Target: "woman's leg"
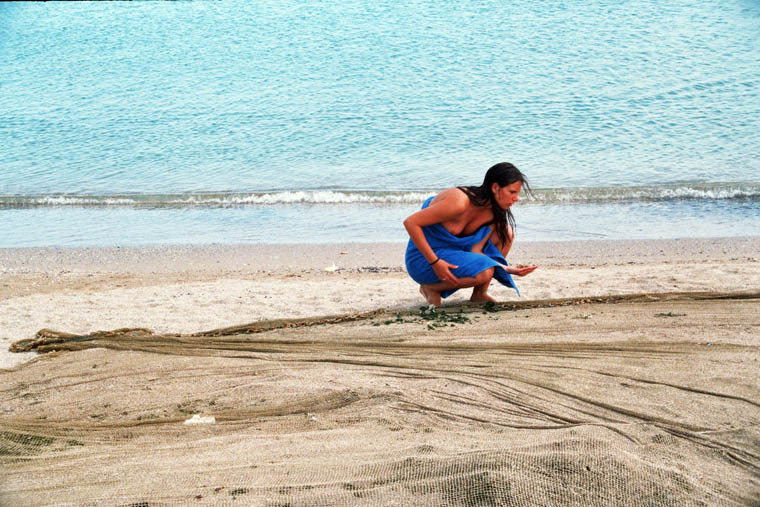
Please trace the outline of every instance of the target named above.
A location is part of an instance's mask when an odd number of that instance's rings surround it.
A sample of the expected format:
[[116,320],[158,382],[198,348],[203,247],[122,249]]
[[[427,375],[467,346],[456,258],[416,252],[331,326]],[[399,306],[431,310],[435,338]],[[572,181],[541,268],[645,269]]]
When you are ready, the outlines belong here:
[[420,292],[426,299],[428,303],[438,307],[441,303],[441,293],[446,290],[474,287],[473,294],[470,301],[494,301],[491,297],[487,295],[487,289],[493,277],[494,271],[494,267],[483,270],[474,277],[465,277],[459,278],[457,284],[453,284],[449,282],[440,282],[432,284],[421,285]]
[[[489,276],[480,284],[473,286],[473,290],[470,301],[475,302],[496,302],[493,298],[486,293],[493,277],[493,268],[490,268],[491,272],[491,276]],[[487,241],[490,239],[494,240],[493,229],[492,225],[492,232],[486,236],[483,240],[473,246],[471,250],[472,253],[477,253],[483,255],[483,250]]]
[[487,293],[488,288],[492,280],[494,268],[489,268],[491,274],[482,284],[474,286],[470,301],[475,302],[495,302],[496,300]]

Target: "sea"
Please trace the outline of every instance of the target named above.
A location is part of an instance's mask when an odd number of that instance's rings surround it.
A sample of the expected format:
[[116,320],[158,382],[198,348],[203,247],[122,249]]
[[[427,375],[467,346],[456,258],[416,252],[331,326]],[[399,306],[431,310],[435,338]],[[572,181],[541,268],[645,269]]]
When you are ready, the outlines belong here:
[[136,246],[166,244],[274,244],[352,242],[404,242],[408,237],[401,223],[428,196],[454,185],[480,185],[488,166],[508,160],[526,173],[532,188],[514,208],[518,241],[760,236],[760,2],[753,0],[700,1],[696,0],[421,1],[347,0],[175,2],[0,3],[0,247]]

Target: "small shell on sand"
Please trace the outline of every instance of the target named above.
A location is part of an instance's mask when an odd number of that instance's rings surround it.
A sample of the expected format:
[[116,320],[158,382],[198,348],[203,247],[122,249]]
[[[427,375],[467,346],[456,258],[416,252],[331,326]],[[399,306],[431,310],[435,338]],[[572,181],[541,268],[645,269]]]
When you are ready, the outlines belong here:
[[191,418],[184,421],[184,424],[188,425],[191,424],[214,424],[216,421],[214,416],[207,416],[203,417],[198,414],[194,414]]

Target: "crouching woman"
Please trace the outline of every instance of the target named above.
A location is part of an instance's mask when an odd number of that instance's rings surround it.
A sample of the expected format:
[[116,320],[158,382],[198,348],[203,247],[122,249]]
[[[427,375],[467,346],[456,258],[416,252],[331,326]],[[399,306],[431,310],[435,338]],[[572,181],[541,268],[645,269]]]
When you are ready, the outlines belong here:
[[495,301],[487,292],[493,277],[504,285],[517,289],[510,275],[524,276],[535,270],[537,266],[514,268],[505,259],[514,241],[515,222],[510,208],[516,203],[523,186],[530,190],[525,176],[511,163],[499,163],[488,169],[482,185],[451,188],[427,199],[420,210],[408,217],[403,223],[410,237],[406,253],[406,267],[409,274],[420,286],[420,292],[429,304],[440,306],[442,300],[460,289],[473,287],[471,301],[482,302]]

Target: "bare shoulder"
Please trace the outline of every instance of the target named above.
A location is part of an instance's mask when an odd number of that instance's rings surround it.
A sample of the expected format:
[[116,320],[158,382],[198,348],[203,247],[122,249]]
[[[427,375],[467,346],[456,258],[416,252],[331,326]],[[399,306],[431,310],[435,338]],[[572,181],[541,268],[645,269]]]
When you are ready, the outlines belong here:
[[470,205],[470,201],[467,195],[458,188],[449,188],[439,193],[432,202],[431,205],[437,205],[441,207],[446,207],[452,211],[461,212],[467,209]]
[[457,188],[445,190],[438,194],[427,207],[416,212],[409,216],[405,221],[405,226],[425,226],[438,223],[443,223],[455,219],[460,216],[470,207],[469,200],[466,195]]

